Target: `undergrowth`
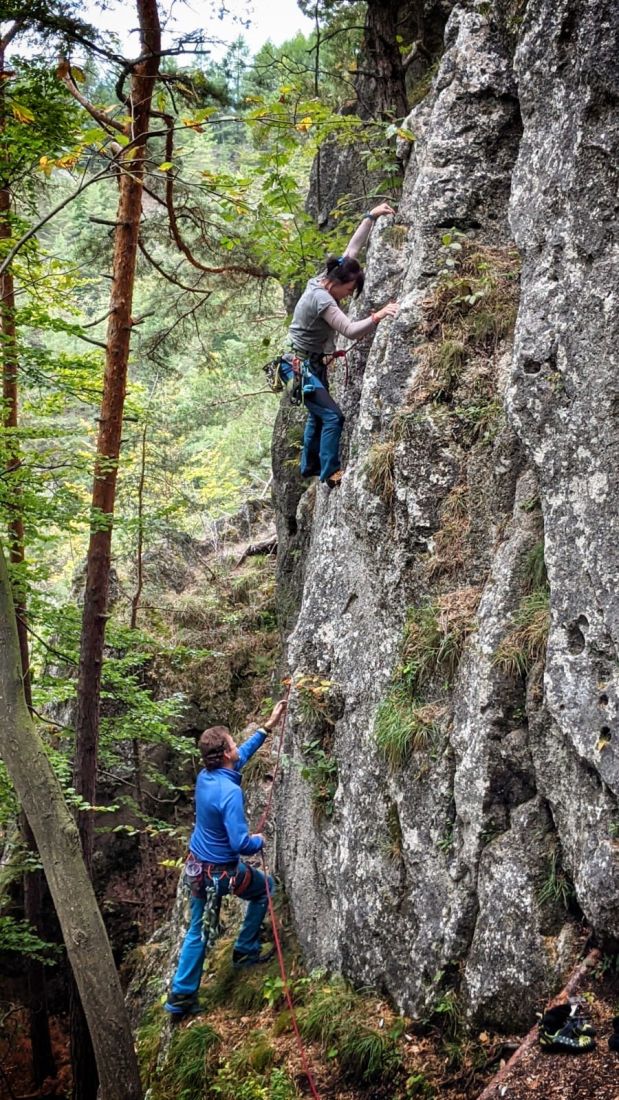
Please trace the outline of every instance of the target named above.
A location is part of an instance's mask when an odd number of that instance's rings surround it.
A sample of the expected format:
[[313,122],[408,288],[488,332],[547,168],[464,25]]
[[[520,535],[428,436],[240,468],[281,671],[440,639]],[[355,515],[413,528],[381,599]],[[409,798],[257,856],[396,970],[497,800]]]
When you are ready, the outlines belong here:
[[395,492],[395,441],[391,439],[383,442],[374,443],[370,449],[366,461],[366,466],[369,486],[372,492],[380,496],[388,507],[392,505]]
[[512,618],[512,629],[502,640],[494,656],[494,664],[511,676],[526,676],[534,666],[544,662],[550,622],[550,596],[547,588],[535,590],[522,598]]
[[440,697],[451,685],[468,637],[476,626],[475,613],[480,595],[479,588],[466,587],[438,596],[435,600],[410,610],[405,627],[399,662],[387,695],[378,708],[374,729],[377,746],[391,768],[395,770],[406,764],[416,752],[431,750],[440,740],[441,724],[447,710]]
[[373,1027],[367,1022],[371,1017],[368,1000],[356,992],[342,979],[337,978],[318,985],[313,989],[299,1012],[299,1026],[304,1039],[319,1042],[325,1056],[335,1059],[347,1081],[365,1086],[379,1083],[391,1078],[402,1066],[393,1029]]
[[331,816],[334,809],[334,799],[338,784],[337,760],[334,754],[334,727],[342,712],[342,700],[336,686],[332,681],[312,674],[304,674],[295,683],[298,701],[298,709],[308,736],[302,747],[303,761],[299,765],[301,777],[308,783],[311,793],[312,805],[317,819]]
[[205,1081],[211,1077],[217,1064],[221,1043],[221,1039],[217,1032],[208,1024],[196,1019],[186,1026],[175,1030],[172,1036],[164,1071],[151,1080],[151,1092],[152,1100],[202,1100],[205,1089]]
[[248,559],[238,566],[233,559],[217,557],[214,553],[205,569],[210,581],[205,585],[202,578],[191,588],[159,598],[161,607],[148,613],[152,627],[165,642],[186,648],[185,658],[173,665],[167,660],[154,661],[152,675],[162,692],[182,691],[206,715],[205,725],[222,723],[237,729],[244,725],[248,715],[260,713],[264,696],[269,694],[272,670],[279,654],[280,643],[276,614],[275,565],[271,558],[258,556]]

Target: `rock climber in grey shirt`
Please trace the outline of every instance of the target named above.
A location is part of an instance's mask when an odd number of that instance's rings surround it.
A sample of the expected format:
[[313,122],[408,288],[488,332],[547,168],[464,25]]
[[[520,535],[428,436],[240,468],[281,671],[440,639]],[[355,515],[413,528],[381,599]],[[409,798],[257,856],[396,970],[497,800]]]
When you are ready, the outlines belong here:
[[342,411],[329,394],[325,357],[334,351],[336,333],[354,341],[371,333],[383,318],[396,316],[398,303],[390,302],[364,320],[350,321],[338,304],[351,294],[359,295],[363,287],[364,277],[362,269],[356,257],[368,239],[374,223],[380,216],[394,214],[393,209],[384,202],[365,215],[350,241],[343,257],[330,257],[324,272],[310,280],[295,309],[289,332],[290,341],[295,354],[305,361],[303,384],[304,403],[308,410],[300,470],[304,477],[320,476],[320,480],[334,487],[341,479],[339,447],[344,418]]

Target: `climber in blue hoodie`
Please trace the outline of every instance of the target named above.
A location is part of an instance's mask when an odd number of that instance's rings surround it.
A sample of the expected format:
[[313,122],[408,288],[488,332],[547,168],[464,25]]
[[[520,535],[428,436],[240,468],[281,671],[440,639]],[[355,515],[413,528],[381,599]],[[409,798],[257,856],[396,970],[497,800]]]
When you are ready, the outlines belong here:
[[[262,872],[244,862],[240,857],[257,854],[265,846],[262,834],[251,834],[246,820],[240,770],[264,743],[268,733],[280,722],[286,703],[279,702],[265,723],[238,748],[227,727],[216,726],[206,730],[200,737],[199,746],[204,766],[198,775],[195,790],[196,820],[190,843],[190,854],[186,864],[185,877],[191,888],[191,922],[183,943],[165,1009],[174,1016],[183,1016],[200,1010],[197,999],[207,945],[204,924],[207,882],[215,884],[218,899],[231,892],[248,902],[247,911],[233,950],[233,964],[238,967],[262,963],[272,957],[273,951],[262,952],[259,937],[261,925],[268,906],[265,877]],[[273,880],[269,877],[269,891],[275,891]]]

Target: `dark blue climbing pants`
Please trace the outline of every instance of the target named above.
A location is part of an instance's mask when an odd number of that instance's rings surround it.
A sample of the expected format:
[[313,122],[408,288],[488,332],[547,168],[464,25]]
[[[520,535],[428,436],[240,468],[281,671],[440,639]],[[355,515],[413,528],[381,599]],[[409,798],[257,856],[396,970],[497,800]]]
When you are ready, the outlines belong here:
[[332,474],[340,468],[339,449],[341,435],[344,422],[344,414],[324,386],[320,385],[308,393],[304,393],[304,403],[308,411],[308,417],[305,429],[301,462],[301,473],[303,477],[310,477],[319,474],[322,482],[326,481]]

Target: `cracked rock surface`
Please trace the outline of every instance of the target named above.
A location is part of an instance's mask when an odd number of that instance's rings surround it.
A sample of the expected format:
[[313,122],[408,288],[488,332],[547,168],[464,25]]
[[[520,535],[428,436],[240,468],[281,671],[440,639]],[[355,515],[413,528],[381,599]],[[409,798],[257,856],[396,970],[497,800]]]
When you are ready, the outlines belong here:
[[[430,93],[405,122],[417,139],[410,147],[396,225],[377,224],[369,247],[363,313],[397,296],[401,311],[351,356],[351,384],[333,387],[346,415],[344,480],[337,491],[290,481],[290,433],[299,430],[284,407],[274,447],[283,625],[293,683],[285,748],[289,762],[278,791],[278,861],[308,964],[340,970],[359,984],[384,988],[406,1014],[428,1016],[446,996],[456,997],[467,1018],[500,1027],[525,1027],[574,962],[576,920],[581,912],[602,940],[619,935],[617,716],[619,615],[617,494],[619,433],[617,219],[619,4],[610,0],[529,0],[529,5],[480,3],[453,9],[445,32],[445,51]],[[404,683],[410,706],[433,716],[404,759],[390,762],[377,744],[377,725]],[[497,300],[488,314],[459,287],[468,256],[484,296],[497,263],[521,267],[516,326],[499,325]],[[402,645],[421,610],[430,608],[447,647],[465,621],[450,667],[438,656],[422,684]],[[457,369],[438,385],[454,310],[458,312]],[[521,631],[534,609],[537,647]],[[387,456],[388,478],[377,475],[378,458]],[[483,317],[484,340],[468,330]],[[324,763],[332,765],[324,797]]]

